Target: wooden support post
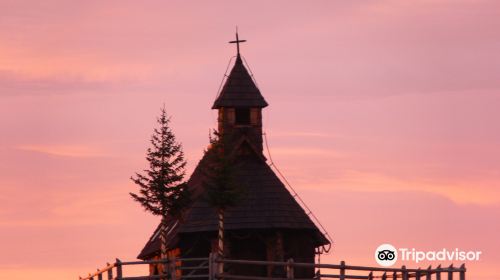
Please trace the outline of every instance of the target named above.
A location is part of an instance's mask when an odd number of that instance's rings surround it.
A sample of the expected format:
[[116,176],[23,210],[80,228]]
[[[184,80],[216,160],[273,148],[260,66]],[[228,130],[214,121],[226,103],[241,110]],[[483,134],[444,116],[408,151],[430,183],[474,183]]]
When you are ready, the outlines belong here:
[[393,277],[392,278],[393,280],[397,280],[397,273],[395,270],[393,273]]
[[[113,278],[113,272],[111,267],[107,272],[107,276],[108,280],[112,280]],[[108,262],[107,264],[108,268],[110,265]]]
[[453,264],[451,264],[448,269],[448,280],[453,280],[453,271],[454,273],[453,268]]
[[94,280],[90,273],[89,274],[89,278],[88,276],[89,280]]
[[294,279],[294,269],[293,260],[291,257],[287,262],[286,271],[287,279]]
[[222,255],[218,254],[218,252],[214,252],[216,253],[212,253],[213,257],[212,259],[213,263],[212,265],[213,273],[213,280],[217,279],[221,280],[223,279],[224,265],[224,259]]
[[98,274],[97,275],[98,280],[103,280],[102,275],[102,274],[98,268],[97,271]]
[[420,267],[419,267],[416,272],[415,274],[415,278],[416,280],[420,280],[421,276],[421,271]]
[[207,280],[215,280],[215,269],[214,265],[216,264],[215,261],[215,254],[211,252],[210,254],[209,252],[208,265],[208,275],[209,279]]
[[221,207],[220,209],[219,207],[218,212],[219,223],[218,228],[218,253],[222,258],[224,255],[224,211]]
[[373,280],[373,272],[371,271],[368,276],[368,280]]
[[408,276],[408,271],[406,270],[406,266],[403,265],[402,268],[402,278],[403,280],[407,280],[409,279]]
[[221,276],[224,272],[224,268],[223,255],[217,253],[216,258],[218,261],[216,263],[216,273],[218,278],[221,278]]
[[427,269],[426,274],[426,280],[431,280],[432,272],[432,268],[430,265]]
[[465,264],[463,264],[460,266],[460,270],[459,275],[460,273],[459,279],[461,280],[465,280],[465,273],[466,271]]
[[176,272],[176,257],[174,256],[173,255],[171,259],[169,259],[170,264],[169,265],[170,275],[170,279],[172,280],[176,280],[177,273]]
[[345,278],[345,261],[341,261],[340,266],[340,275],[339,280],[344,280]]
[[116,275],[117,273],[116,278],[117,280],[121,280],[123,276],[122,273],[122,263],[117,257],[115,265],[116,267],[116,272],[117,270]]
[[387,280],[387,274],[385,271],[384,274],[382,276],[382,280]]
[[436,280],[441,280],[441,272],[442,268],[441,270],[441,265],[439,265],[436,270]]

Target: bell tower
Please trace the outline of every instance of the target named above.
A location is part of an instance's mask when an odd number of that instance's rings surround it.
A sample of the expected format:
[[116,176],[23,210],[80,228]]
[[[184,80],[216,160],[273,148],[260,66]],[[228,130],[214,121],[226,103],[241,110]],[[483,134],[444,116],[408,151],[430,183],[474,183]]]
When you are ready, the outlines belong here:
[[237,54],[235,63],[222,89],[214,103],[212,109],[218,109],[218,130],[220,134],[225,135],[229,134],[237,141],[242,138],[246,138],[255,148],[261,154],[263,150],[262,129],[262,109],[268,105],[242,61],[239,50],[239,44],[247,40],[239,40],[237,32],[236,34],[236,40],[228,43],[236,43],[237,47]]

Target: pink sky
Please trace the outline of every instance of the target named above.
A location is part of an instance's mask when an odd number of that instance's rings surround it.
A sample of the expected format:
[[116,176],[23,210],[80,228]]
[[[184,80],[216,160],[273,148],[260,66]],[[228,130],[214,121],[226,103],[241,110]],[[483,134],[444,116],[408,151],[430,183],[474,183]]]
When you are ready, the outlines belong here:
[[[226,42],[233,39],[235,25],[239,26],[241,38],[249,40],[241,48],[270,106],[265,110],[264,123],[274,161],[327,228],[335,240],[334,252],[322,260],[374,266],[373,251],[382,243],[427,250],[446,248],[484,251],[481,261],[467,264],[469,280],[500,278],[497,268],[500,261],[500,125],[500,4],[496,1],[317,1],[312,3],[284,1],[233,2],[99,1],[4,1],[0,3],[0,279],[75,279],[116,258],[133,261],[158,222],[129,198],[128,192],[136,189],[129,177],[146,166],[145,152],[159,108],[165,103],[178,138],[183,143],[191,171],[208,143],[208,129],[215,127],[216,113],[210,109],[230,57],[236,53],[234,47]],[[406,263],[416,268],[427,264]]]

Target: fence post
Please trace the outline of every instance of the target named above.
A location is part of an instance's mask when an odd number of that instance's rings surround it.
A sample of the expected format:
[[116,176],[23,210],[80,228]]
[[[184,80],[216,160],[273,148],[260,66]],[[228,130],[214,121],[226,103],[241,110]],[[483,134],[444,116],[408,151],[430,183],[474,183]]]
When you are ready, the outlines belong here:
[[382,276],[382,280],[387,280],[387,275],[385,271],[384,274]]
[[393,277],[392,278],[393,280],[397,280],[397,273],[395,270],[393,273]]
[[373,280],[373,272],[371,271],[368,276],[368,280]]
[[451,264],[448,269],[448,280],[453,280],[453,273],[454,271],[453,264]]
[[89,278],[88,276],[89,280],[93,280],[94,279],[91,275],[89,272]]
[[117,274],[116,278],[117,280],[121,280],[123,276],[122,273],[122,263],[117,257],[116,262],[115,266],[116,265]]
[[439,265],[436,270],[436,280],[441,280],[441,272],[442,268],[441,270],[441,265]]
[[408,271],[406,270],[406,266],[403,265],[402,268],[402,279],[404,280],[408,280]]
[[461,280],[465,280],[465,273],[466,271],[465,264],[462,264],[460,267],[460,271],[459,275],[460,273],[459,279]]
[[430,265],[427,269],[426,276],[426,280],[431,280],[432,271],[432,267]]
[[421,271],[420,267],[419,267],[416,272],[415,274],[415,278],[416,280],[420,280],[421,276]]
[[345,261],[341,261],[340,266],[340,275],[339,280],[344,280],[345,278]]
[[[112,280],[113,278],[113,272],[111,267],[107,272],[107,274],[108,280]],[[108,268],[110,265],[108,262],[107,264]]]
[[98,268],[97,271],[98,274],[97,275],[98,280],[103,280],[102,275],[102,274]]
[[288,259],[286,269],[287,279],[294,279],[294,271],[293,258],[289,258],[291,259]]

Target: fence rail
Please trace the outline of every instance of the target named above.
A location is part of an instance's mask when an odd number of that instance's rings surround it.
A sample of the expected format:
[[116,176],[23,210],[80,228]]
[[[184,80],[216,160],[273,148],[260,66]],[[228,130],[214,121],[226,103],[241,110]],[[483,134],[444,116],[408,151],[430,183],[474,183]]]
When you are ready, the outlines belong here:
[[[158,260],[121,262],[118,258],[112,265],[108,263],[105,267],[85,277],[80,277],[79,280],[142,280],[163,279],[174,280],[191,279],[196,280],[200,279],[213,280],[223,279],[248,280],[318,280],[326,278],[345,280],[350,279],[358,279],[407,280],[411,279],[420,280],[465,280],[466,269],[464,263],[459,267],[450,266],[446,267],[411,268],[404,266],[400,268],[389,268],[346,265],[343,260],[338,264],[322,264],[294,262],[292,258],[285,262],[272,261],[239,260],[218,258],[214,253],[207,258],[177,258]],[[282,267],[285,272],[286,277],[272,277],[241,275],[232,274],[224,271],[224,265],[237,265]],[[155,265],[164,264],[168,271],[163,271],[158,275],[136,276],[123,276],[123,266],[148,265]],[[298,268],[318,269],[312,278],[295,278],[295,271]]]

